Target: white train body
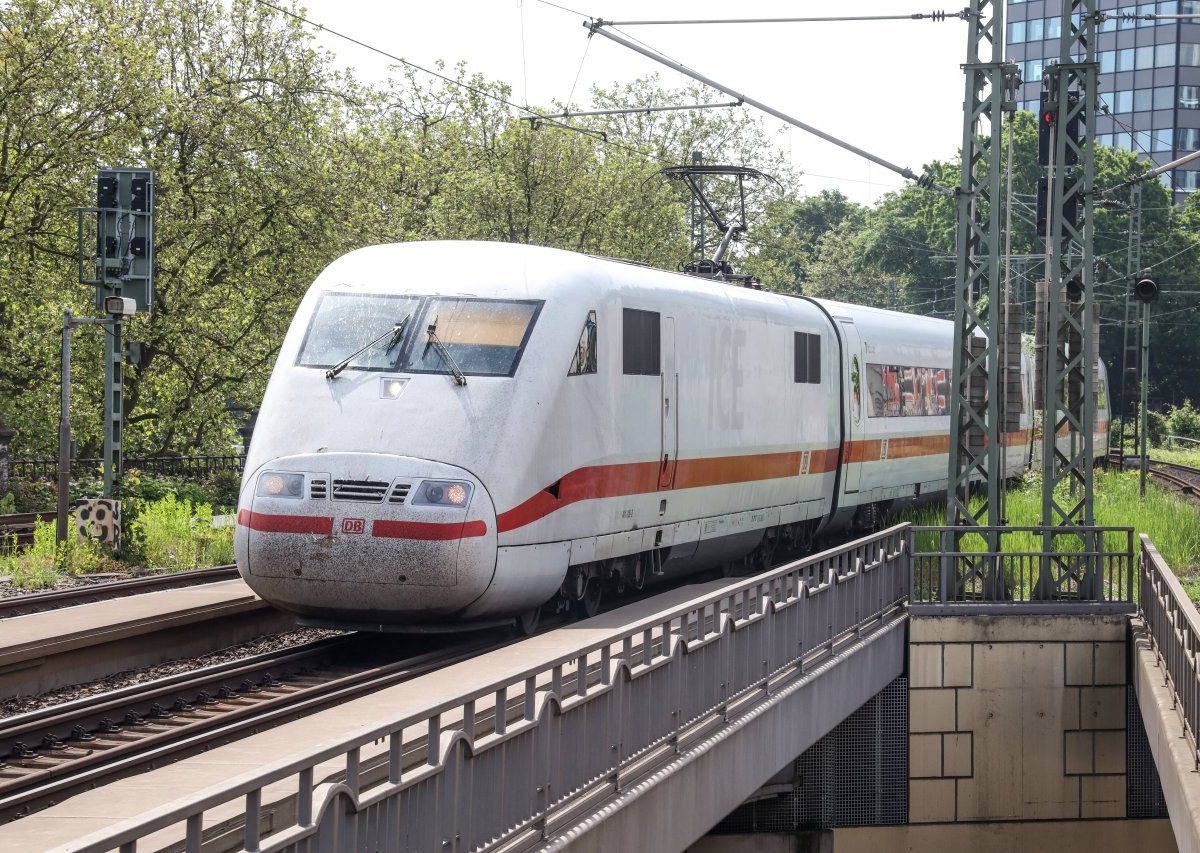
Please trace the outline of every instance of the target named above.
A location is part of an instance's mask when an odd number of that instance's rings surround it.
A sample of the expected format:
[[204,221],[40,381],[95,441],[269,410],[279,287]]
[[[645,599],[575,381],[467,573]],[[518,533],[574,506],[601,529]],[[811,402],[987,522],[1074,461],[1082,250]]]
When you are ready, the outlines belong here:
[[[647,584],[737,561],[778,542],[805,542],[818,532],[876,520],[882,510],[945,493],[947,463],[952,323],[912,315],[736,288],[629,264],[536,247],[488,243],[430,242],[369,247],[343,256],[322,272],[300,305],[268,385],[247,462],[238,512],[237,561],[244,580],[264,598],[312,623],[383,628],[507,619],[554,598],[580,597],[589,583]],[[1022,413],[1022,432],[1011,436],[1007,473],[1018,474],[1028,464],[1029,416]],[[329,378],[342,361],[376,338],[378,342]]]

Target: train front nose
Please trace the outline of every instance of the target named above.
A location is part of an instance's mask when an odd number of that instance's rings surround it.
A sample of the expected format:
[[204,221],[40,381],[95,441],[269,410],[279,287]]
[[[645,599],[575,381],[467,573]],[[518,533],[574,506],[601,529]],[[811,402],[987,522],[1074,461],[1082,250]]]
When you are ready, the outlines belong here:
[[314,619],[347,624],[417,624],[453,614],[477,599],[491,582],[496,560],[495,508],[484,486],[465,470],[439,462],[384,454],[325,453],[282,457],[267,464],[244,484],[237,517],[236,551],[240,574],[256,593],[280,607]]

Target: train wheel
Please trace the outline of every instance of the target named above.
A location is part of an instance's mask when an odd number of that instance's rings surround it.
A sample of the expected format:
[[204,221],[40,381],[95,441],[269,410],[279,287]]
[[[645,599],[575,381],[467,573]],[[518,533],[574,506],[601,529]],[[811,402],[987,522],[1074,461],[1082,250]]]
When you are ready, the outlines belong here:
[[582,619],[590,618],[598,614],[603,594],[603,588],[601,582],[596,578],[589,578],[586,584],[583,595],[579,600],[574,603],[576,617]]
[[542,612],[542,608],[539,606],[520,614],[516,618],[516,630],[519,636],[527,637],[536,633],[540,624]]

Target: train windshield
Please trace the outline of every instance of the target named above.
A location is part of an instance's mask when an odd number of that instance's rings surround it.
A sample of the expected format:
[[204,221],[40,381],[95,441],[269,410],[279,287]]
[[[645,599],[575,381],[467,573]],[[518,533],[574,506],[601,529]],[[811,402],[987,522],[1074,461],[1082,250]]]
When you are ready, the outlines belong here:
[[[381,340],[350,360],[346,369],[439,373],[448,371],[441,353],[448,353],[457,368],[467,375],[513,376],[543,303],[539,301],[415,296],[386,296],[327,292],[321,299],[308,328],[297,362],[301,367],[328,368],[338,364],[378,336]],[[385,333],[410,314],[412,318],[401,341],[395,341]]]
[[513,376],[542,303],[538,301],[520,301],[477,299],[430,298],[425,306],[416,329],[414,345],[405,352],[406,358],[400,369],[412,372],[445,372],[446,366],[436,347],[431,345],[434,338],[441,343],[455,364],[465,375]]
[[351,359],[347,365],[349,369],[384,370],[394,369],[401,348],[384,333],[415,313],[421,301],[419,297],[401,297],[336,293],[326,293],[322,297],[310,323],[297,363],[302,366],[329,368],[340,363],[376,338],[383,338]]

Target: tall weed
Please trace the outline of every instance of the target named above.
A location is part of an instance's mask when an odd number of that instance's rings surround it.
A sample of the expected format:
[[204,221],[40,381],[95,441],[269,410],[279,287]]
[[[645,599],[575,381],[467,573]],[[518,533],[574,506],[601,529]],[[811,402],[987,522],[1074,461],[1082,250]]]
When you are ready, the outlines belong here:
[[0,573],[11,577],[13,585],[20,588],[40,588],[52,586],[69,576],[95,571],[105,566],[110,561],[100,544],[90,540],[78,540],[72,537],[61,543],[56,542],[56,523],[36,521],[34,543],[26,549],[17,549],[15,537],[9,537],[0,553]]
[[137,515],[132,524],[133,531],[139,542],[139,548],[147,567],[183,570],[229,563],[233,562],[232,527],[214,528],[211,504],[204,503],[193,505],[189,499],[180,499],[169,493],[159,501],[139,502]]

